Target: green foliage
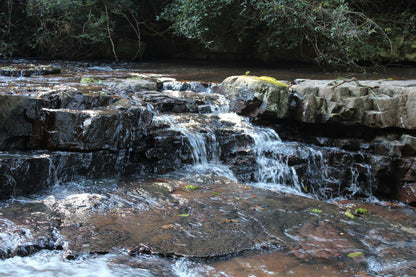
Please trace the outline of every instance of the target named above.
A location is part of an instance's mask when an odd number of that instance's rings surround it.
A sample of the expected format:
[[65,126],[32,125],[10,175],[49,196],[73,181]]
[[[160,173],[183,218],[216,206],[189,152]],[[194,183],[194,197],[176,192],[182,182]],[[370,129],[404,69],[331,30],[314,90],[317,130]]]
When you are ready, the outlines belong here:
[[79,0],[29,0],[27,6],[27,14],[29,19],[33,22],[36,27],[29,41],[29,46],[34,49],[40,56],[59,57],[60,53],[76,53],[77,48],[98,47],[100,45],[105,44],[107,37],[105,30],[106,17],[102,11],[100,0],[89,0],[85,1]]
[[229,35],[233,36],[238,33],[238,24],[234,25],[234,19],[240,20],[238,12],[239,1],[233,0],[173,0],[171,4],[167,6],[160,16],[161,19],[167,20],[173,23],[173,29],[175,34],[191,39],[195,39],[200,41],[207,47],[221,48],[225,38]]
[[175,35],[197,41],[214,52],[248,53],[269,62],[291,54],[291,58],[307,60],[312,58],[322,66],[342,66],[347,69],[356,70],[362,65],[376,66],[390,58],[401,56],[416,38],[416,1],[406,0],[399,0],[392,2],[377,0],[240,0],[37,0],[2,0],[0,4],[0,57],[8,57],[13,55],[79,59],[97,57],[118,57],[124,51],[120,41],[136,42],[132,47],[138,49],[132,60],[143,54],[142,36],[152,37],[153,43],[159,44],[167,29],[171,29]]
[[[172,4],[168,6],[162,14],[162,18],[171,21],[175,34],[198,40],[208,47],[216,49],[226,49],[226,45],[232,45],[235,50],[236,45],[251,44],[265,60],[270,60],[278,53],[282,51],[309,51],[306,49],[313,49],[313,55],[317,63],[323,66],[333,65],[340,66],[353,70],[360,67],[360,63],[364,61],[369,65],[379,65],[383,60],[382,54],[389,51],[392,45],[386,30],[365,13],[359,10],[358,6],[350,7],[361,1],[329,0],[321,1],[307,0],[303,1],[293,0],[246,0],[242,1],[226,0],[201,1],[197,0],[173,0]],[[224,43],[230,40],[234,43]]]
[[312,208],[312,212],[317,213],[322,213],[322,210],[314,208],[313,210]]
[[[11,56],[15,54],[26,55],[32,55],[50,58],[82,58],[111,55],[116,57],[119,38],[127,38],[137,41],[138,48],[135,58],[141,53],[141,25],[148,25],[160,8],[155,8],[163,0],[120,0],[116,1],[104,0],[6,0],[0,2],[0,56]],[[112,47],[114,51],[109,51]]]

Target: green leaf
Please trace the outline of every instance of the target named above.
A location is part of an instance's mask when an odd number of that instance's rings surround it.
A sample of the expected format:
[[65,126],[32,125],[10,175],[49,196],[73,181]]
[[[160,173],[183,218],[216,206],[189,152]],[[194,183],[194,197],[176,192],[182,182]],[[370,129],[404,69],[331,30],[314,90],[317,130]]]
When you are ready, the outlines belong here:
[[355,252],[348,254],[348,257],[352,258],[355,257],[359,256],[363,254],[363,252]]
[[191,190],[195,190],[199,188],[196,186],[191,185],[187,185],[186,188],[186,189]]
[[311,210],[313,211],[312,212],[318,213],[322,213],[322,210],[320,210],[315,208]]
[[191,215],[188,213],[186,214],[178,214],[179,217],[188,217]]
[[367,214],[367,209],[363,208],[357,208],[355,211],[356,214],[364,215]]
[[349,211],[347,211],[346,210],[345,215],[352,219],[354,219],[354,215]]
[[347,216],[352,219],[356,218],[355,217],[350,211],[346,211],[345,214]]

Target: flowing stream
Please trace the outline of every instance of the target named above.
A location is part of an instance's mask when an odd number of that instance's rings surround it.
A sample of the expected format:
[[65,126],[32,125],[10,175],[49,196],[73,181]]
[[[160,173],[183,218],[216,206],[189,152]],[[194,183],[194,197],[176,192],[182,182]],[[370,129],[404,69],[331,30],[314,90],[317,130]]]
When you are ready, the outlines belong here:
[[[59,182],[51,188],[29,196],[14,198],[0,202],[0,249],[6,257],[13,248],[17,254],[0,261],[0,276],[277,276],[394,276],[397,271],[403,276],[413,276],[416,269],[416,228],[410,223],[415,216],[414,211],[400,205],[395,209],[374,198],[371,189],[371,171],[368,164],[351,162],[344,174],[335,174],[324,160],[336,150],[347,159],[355,154],[342,150],[282,140],[274,129],[253,125],[248,119],[229,111],[228,102],[223,95],[218,95],[215,102],[201,104],[199,113],[157,113],[153,119],[155,126],[166,126],[164,130],[182,134],[193,162],[166,174],[134,175],[128,178],[116,177],[112,178],[86,179],[70,182]],[[0,78],[0,87],[23,91],[30,94],[31,86],[42,90],[55,86],[79,86],[78,78],[86,73],[100,79],[127,78],[131,72],[153,76],[174,72],[175,67],[169,66],[164,69],[150,64],[135,68],[130,64],[116,66],[67,66],[63,74],[47,77]],[[203,237],[207,246],[218,236],[232,234],[232,245],[245,240],[238,228],[229,224],[247,224],[248,246],[235,252],[210,258],[202,254],[176,255],[191,248],[186,244]],[[155,244],[173,240],[171,234],[164,234],[156,243],[144,235],[169,230],[179,233],[172,244],[178,249],[172,257],[144,252],[133,253],[129,247],[145,238]],[[209,84],[172,82],[165,82],[162,92],[170,97],[181,97],[183,92],[189,91],[200,94],[215,94]],[[200,73],[194,68],[185,67],[169,76],[179,78],[191,70],[195,73],[182,78],[216,81],[224,75],[225,68],[214,78],[211,71],[203,66]],[[344,215],[345,211],[355,210],[351,207],[367,207],[370,215],[350,219]],[[220,225],[205,233],[201,228],[211,221]],[[216,248],[229,247],[226,243],[217,243]],[[329,186],[336,187],[338,191],[328,190]],[[92,86],[100,92],[106,89]],[[349,200],[358,196],[364,200]],[[35,242],[36,247],[24,247]],[[355,252],[359,258],[347,255]],[[180,216],[172,215],[172,210]]]

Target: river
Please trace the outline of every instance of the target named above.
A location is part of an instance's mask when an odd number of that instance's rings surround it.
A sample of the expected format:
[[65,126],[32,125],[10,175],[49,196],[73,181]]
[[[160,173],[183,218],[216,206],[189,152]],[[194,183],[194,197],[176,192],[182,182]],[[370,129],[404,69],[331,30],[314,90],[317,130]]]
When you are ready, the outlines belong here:
[[[11,95],[43,95],[56,88],[69,94],[72,88],[90,94],[98,92],[105,96],[113,89],[111,82],[128,78],[171,78],[188,83],[190,94],[183,89],[183,84],[169,79],[160,91],[168,101],[193,97],[199,101],[197,112],[162,112],[153,97],[143,109],[154,113],[149,130],[156,133],[154,149],[147,150],[146,155],[151,159],[171,153],[158,149],[164,142],[172,146],[177,157],[163,157],[151,172],[142,169],[130,174],[119,174],[125,160],[119,157],[112,177],[82,177],[75,180],[61,180],[62,176],[54,175],[53,186],[28,195],[13,197],[0,202],[0,251],[4,259],[0,261],[0,276],[276,276],[416,276],[416,214],[414,208],[398,202],[377,199],[370,188],[371,174],[365,162],[348,164],[348,181],[342,181],[345,192],[342,196],[329,193],[325,184],[336,183],[343,178],[325,163],[325,156],[336,152],[351,158],[359,155],[345,150],[284,140],[275,129],[255,125],[247,119],[229,111],[227,98],[210,89],[229,75],[267,75],[292,83],[297,79],[334,79],[347,76],[362,79],[414,79],[414,68],[402,68],[375,74],[323,73],[310,66],[271,68],[228,65],[195,64],[171,62],[108,64],[62,61],[50,63],[63,69],[60,74],[24,77],[0,77],[0,90]],[[60,149],[37,149],[29,155],[39,155],[51,162],[66,155],[88,155],[88,148],[72,150],[73,145],[68,144]],[[64,172],[66,160],[50,167],[52,171]],[[83,120],[83,129],[93,125],[96,114]],[[28,154],[4,149],[1,156]],[[13,64],[31,64],[39,61],[17,60]],[[127,141],[127,151],[133,153],[135,145]],[[83,83],[82,78],[94,78],[94,82]],[[296,161],[300,159],[305,166],[299,169]],[[116,152],[109,144],[105,149]],[[46,112],[56,112],[49,107]],[[174,166],[179,158],[180,166]]]

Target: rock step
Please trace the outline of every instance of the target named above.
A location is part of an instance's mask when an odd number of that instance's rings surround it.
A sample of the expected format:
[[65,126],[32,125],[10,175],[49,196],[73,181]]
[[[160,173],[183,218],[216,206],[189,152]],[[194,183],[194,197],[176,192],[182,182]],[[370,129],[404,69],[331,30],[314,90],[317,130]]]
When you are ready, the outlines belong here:
[[40,75],[57,74],[61,73],[61,68],[50,65],[37,65],[31,64],[25,65],[17,64],[15,65],[14,64],[4,67],[0,67],[0,76],[19,77],[27,77],[36,75]]
[[33,193],[50,186],[54,183],[54,175],[51,156],[45,153],[41,153],[27,154],[29,153],[18,154],[0,153],[0,198],[7,198],[13,195],[20,195]]

